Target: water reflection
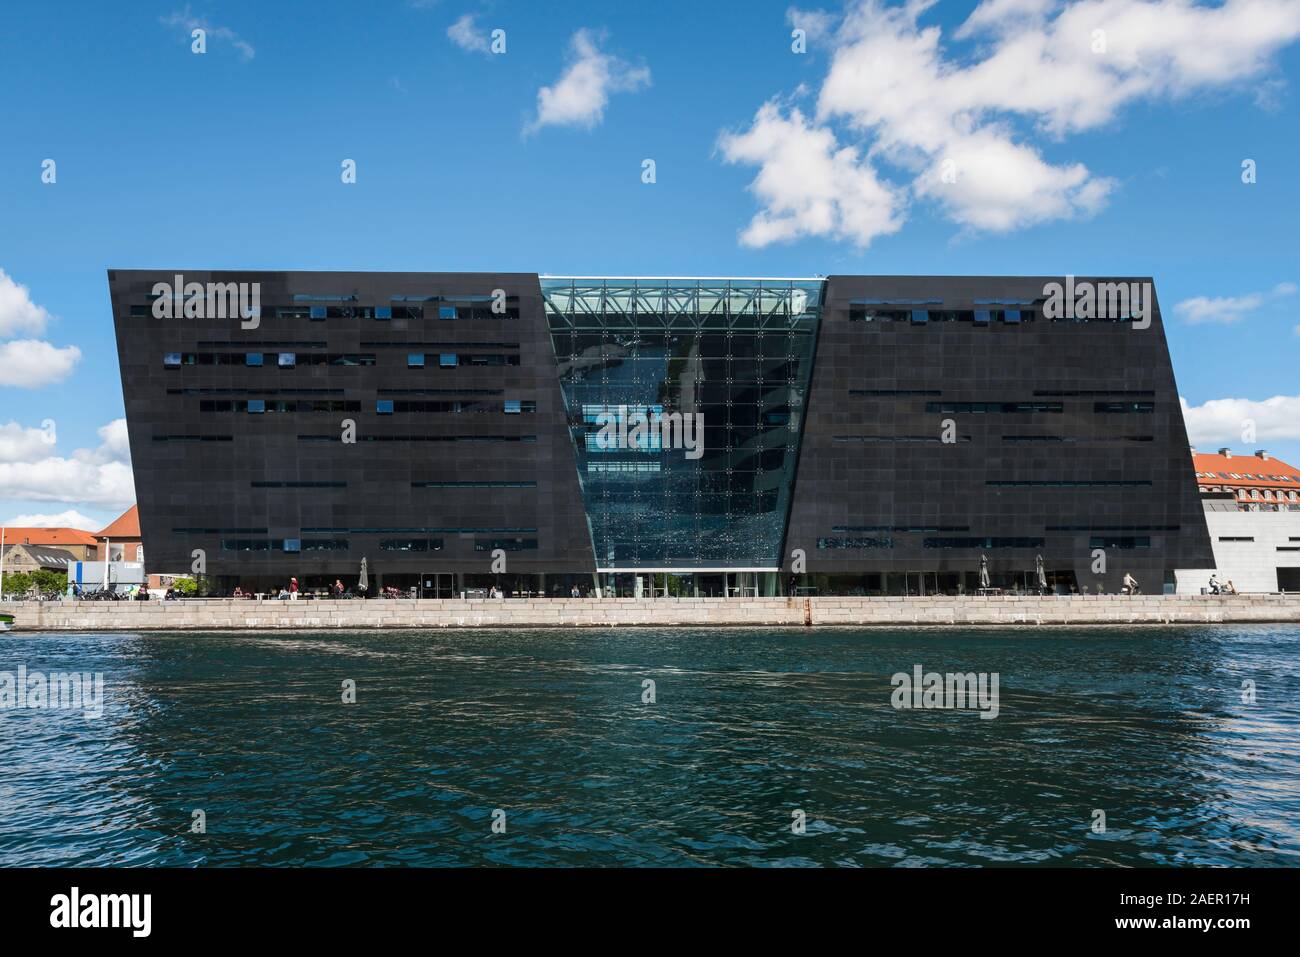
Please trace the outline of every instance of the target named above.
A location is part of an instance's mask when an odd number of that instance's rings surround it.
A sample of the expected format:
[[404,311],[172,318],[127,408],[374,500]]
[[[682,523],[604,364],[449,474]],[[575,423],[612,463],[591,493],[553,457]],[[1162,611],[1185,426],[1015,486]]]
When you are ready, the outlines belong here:
[[[522,632],[7,636],[0,667],[106,672],[106,717],[89,722],[78,712],[0,711],[0,864],[561,864],[706,865],[1295,864],[1300,850],[1300,631],[1260,627],[1131,630],[951,631],[594,630]],[[928,670],[1000,673],[1000,717],[981,721],[976,712],[893,710],[889,676],[918,664]],[[489,832],[494,808],[507,811],[507,834]],[[194,809],[206,811],[207,834],[189,833]],[[357,704],[340,703],[344,679],[357,682]],[[790,832],[795,809],[806,812],[806,834]],[[1256,683],[1257,704],[1242,703],[1242,682]],[[641,703],[646,678],[655,681],[656,704]],[[1106,812],[1106,833],[1090,830],[1095,809]]]

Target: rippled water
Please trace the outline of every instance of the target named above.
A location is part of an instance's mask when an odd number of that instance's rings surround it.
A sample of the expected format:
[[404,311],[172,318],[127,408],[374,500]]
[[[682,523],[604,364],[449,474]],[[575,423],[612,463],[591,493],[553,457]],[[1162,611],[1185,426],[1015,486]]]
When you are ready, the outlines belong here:
[[[0,865],[398,865],[813,865],[1180,864],[1293,865],[1300,862],[1300,631],[1289,626],[1120,630],[625,630],[280,634],[42,635],[15,632],[0,638],[0,670],[103,671],[107,706],[99,721],[68,711],[0,710]],[[1000,715],[983,721],[975,711],[894,710],[889,676],[917,664],[928,670],[1000,673]],[[190,834],[193,809],[206,812],[207,834]],[[356,681],[357,704],[340,703],[343,680]],[[492,811],[506,811],[506,834],[491,834]],[[793,810],[806,812],[806,834],[791,833]],[[641,703],[645,678],[656,682],[656,704]],[[1106,833],[1092,833],[1093,809],[1106,812]],[[1255,705],[1241,701],[1247,678],[1258,687]]]

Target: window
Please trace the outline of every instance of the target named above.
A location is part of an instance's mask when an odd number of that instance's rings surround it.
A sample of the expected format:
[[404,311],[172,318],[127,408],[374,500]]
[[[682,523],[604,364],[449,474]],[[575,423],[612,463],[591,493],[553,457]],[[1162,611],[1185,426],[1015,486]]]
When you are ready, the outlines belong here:
[[278,358],[278,366],[282,368],[292,368],[296,366],[296,353],[279,353]]
[[521,411],[521,402],[518,400],[505,400],[504,405],[504,412],[508,414],[519,414]]
[[248,413],[265,413],[265,400],[259,399],[249,399],[247,403],[247,409]]
[[1254,536],[1218,536],[1218,542],[1254,542]]
[[180,367],[181,363],[181,353],[168,353],[164,355],[164,366],[169,368],[174,367]]
[[408,368],[425,368],[425,355],[422,353],[408,353],[407,358],[407,364]]
[[378,414],[392,414],[394,410],[394,401],[390,399],[378,399],[376,403],[376,410]]
[[387,321],[392,319],[392,307],[375,307],[375,319],[378,321]]
[[245,365],[252,367],[261,367],[263,364],[263,353],[247,353],[245,356]]
[[990,310],[974,310],[974,322],[978,324],[990,324],[991,318]]
[[309,312],[309,318],[313,321],[321,321],[325,320],[327,314],[326,307],[322,306],[311,306]]
[[1003,311],[1003,320],[1004,322],[1013,324],[1021,322],[1021,311],[1017,309],[1008,309]]
[[922,309],[911,310],[911,321],[914,323],[927,323],[929,319],[929,315],[928,310]]
[[287,553],[297,553],[301,551],[301,543],[300,539],[294,538],[285,538],[282,544],[282,550]]
[[456,307],[452,306],[445,306],[439,306],[438,315],[440,320],[455,320],[457,317]]
[[454,353],[445,353],[439,355],[439,366],[443,368],[453,368],[458,366],[458,356]]

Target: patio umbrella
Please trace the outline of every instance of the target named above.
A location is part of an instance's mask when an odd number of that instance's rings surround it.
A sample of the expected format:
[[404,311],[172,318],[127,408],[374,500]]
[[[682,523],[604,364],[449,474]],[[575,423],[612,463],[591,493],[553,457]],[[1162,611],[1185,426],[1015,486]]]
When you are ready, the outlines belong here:
[[980,560],[980,587],[986,589],[990,587],[990,581],[987,563],[987,557],[981,553]]
[[363,556],[361,563],[358,585],[358,590],[364,594],[368,590],[369,581],[368,574],[368,565],[366,557]]
[[1038,585],[1041,591],[1045,592],[1048,587],[1044,565],[1044,560],[1041,554],[1036,555],[1036,569]]

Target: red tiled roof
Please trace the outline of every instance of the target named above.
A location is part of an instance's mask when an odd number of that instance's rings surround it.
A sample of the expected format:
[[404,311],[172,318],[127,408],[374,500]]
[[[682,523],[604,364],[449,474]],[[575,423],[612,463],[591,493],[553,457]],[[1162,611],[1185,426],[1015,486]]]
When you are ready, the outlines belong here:
[[77,529],[64,527],[45,528],[41,527],[14,527],[6,526],[4,532],[4,540],[6,544],[25,544],[49,546],[87,546],[93,548],[99,547],[95,534]]
[[133,505],[109,525],[95,534],[95,538],[132,539],[137,539],[141,537],[137,505]]
[[1262,459],[1250,454],[1234,454],[1230,457],[1214,453],[1204,453],[1196,452],[1193,456],[1198,485],[1205,486],[1228,486],[1236,488],[1267,488],[1300,491],[1300,469],[1272,457]]

